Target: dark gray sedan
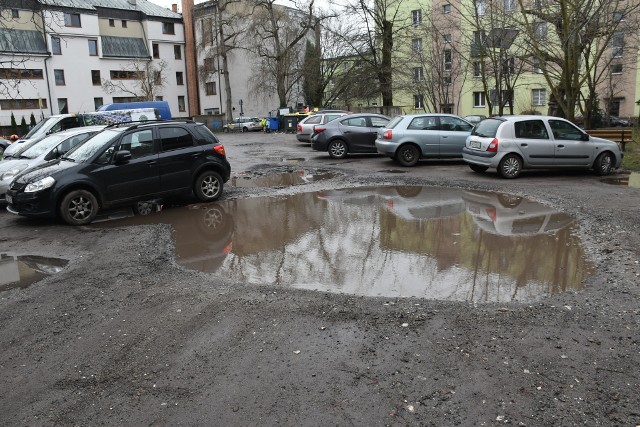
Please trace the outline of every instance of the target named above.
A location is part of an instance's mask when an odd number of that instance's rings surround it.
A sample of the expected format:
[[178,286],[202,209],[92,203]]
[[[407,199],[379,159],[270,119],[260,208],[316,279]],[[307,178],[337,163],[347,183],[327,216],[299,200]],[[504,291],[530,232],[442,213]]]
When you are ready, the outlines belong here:
[[346,157],[348,153],[376,153],[375,141],[378,130],[386,126],[389,122],[390,118],[383,115],[364,113],[362,114],[352,114],[340,119],[337,119],[323,125],[316,125],[313,131],[314,133],[311,139],[312,148],[317,151],[327,151],[330,157],[338,159]]

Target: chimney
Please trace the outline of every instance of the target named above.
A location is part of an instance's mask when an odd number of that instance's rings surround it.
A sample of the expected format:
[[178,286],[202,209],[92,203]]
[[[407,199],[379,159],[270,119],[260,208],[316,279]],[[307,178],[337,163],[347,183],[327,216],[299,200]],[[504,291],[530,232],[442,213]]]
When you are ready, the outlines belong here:
[[172,5],[171,3],[171,8],[172,12],[177,13],[177,7],[178,7],[177,3],[173,3]]

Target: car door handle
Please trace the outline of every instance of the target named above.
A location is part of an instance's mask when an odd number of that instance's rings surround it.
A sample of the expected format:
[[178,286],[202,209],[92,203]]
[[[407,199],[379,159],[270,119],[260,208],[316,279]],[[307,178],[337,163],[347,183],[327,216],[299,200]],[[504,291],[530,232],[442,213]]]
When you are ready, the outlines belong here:
[[448,138],[448,136],[444,135],[442,135],[442,138]]
[[520,145],[523,147],[527,147],[529,145],[526,143],[521,143]]
[[154,160],[150,160],[145,163],[148,165],[152,165],[156,163],[158,161]]
[[559,145],[556,147],[560,148],[564,148],[566,146],[562,145]]
[[192,157],[196,158],[200,156],[201,153],[196,153],[192,154]]

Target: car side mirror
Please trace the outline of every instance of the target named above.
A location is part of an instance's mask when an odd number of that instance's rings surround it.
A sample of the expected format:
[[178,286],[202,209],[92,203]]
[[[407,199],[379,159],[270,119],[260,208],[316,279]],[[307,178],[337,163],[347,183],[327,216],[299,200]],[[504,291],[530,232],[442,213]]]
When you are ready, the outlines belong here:
[[117,164],[123,164],[129,162],[131,159],[131,155],[130,151],[126,150],[121,150],[117,152],[116,151],[114,158],[114,163]]
[[582,138],[580,138],[584,141],[589,141],[590,137],[589,139],[589,134],[584,133],[583,135],[582,133]]
[[44,159],[45,161],[49,161],[57,158],[60,157],[60,156],[57,150],[53,150],[46,155]]

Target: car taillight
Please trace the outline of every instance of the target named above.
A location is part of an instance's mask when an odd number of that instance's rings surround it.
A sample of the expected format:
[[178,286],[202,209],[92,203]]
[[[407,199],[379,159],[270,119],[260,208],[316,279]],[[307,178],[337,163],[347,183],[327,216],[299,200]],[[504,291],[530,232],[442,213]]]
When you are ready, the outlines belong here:
[[392,139],[392,130],[389,129],[389,130],[384,131],[382,136],[384,140],[385,139]]
[[498,139],[496,138],[494,138],[490,143],[486,151],[489,152],[497,152],[498,150]]
[[299,133],[302,133],[302,128],[301,124],[298,124],[297,128],[297,132]]
[[213,147],[213,150],[219,154],[223,156],[226,156],[225,150],[223,145],[220,144]]
[[314,127],[314,133],[318,134],[324,131],[325,129],[326,128],[318,127]]

